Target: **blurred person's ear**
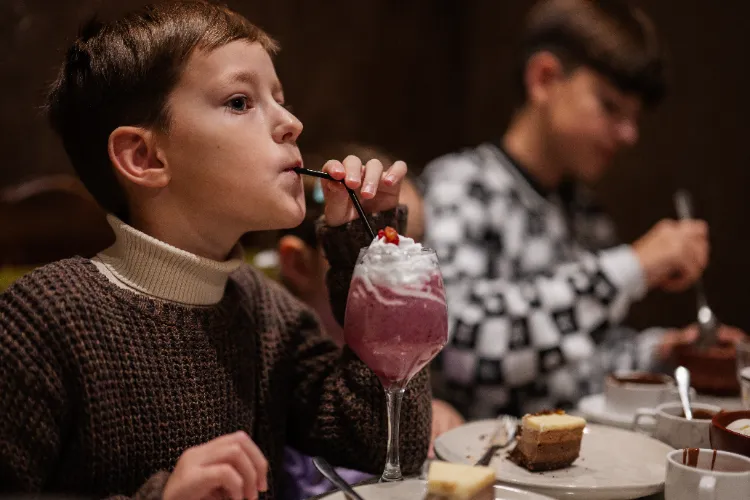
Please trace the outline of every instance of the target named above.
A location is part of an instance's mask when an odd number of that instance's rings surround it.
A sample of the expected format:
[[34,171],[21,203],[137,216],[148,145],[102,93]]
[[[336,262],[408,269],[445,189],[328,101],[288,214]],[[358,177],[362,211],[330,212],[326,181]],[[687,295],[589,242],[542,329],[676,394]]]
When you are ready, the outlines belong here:
[[286,284],[290,287],[292,292],[302,298],[318,290],[318,276],[317,269],[318,263],[317,250],[312,248],[297,236],[285,235],[280,239],[278,244],[279,266],[280,275]]
[[535,105],[543,105],[549,101],[555,85],[561,81],[565,76],[565,72],[562,64],[558,57],[550,52],[545,51],[541,51],[532,55],[527,61],[524,76],[524,82],[528,103]]

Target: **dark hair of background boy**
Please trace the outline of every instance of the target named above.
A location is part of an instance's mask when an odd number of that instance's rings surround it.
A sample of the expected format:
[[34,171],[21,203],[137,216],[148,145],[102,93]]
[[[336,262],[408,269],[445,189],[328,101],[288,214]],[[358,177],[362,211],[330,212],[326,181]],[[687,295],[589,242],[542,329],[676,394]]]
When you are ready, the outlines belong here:
[[548,51],[560,60],[566,72],[571,72],[582,66],[591,68],[609,79],[621,91],[638,95],[649,108],[657,105],[663,98],[666,92],[665,59],[664,50],[651,20],[640,10],[620,0],[546,0],[535,5],[527,16],[521,35],[516,72],[517,89],[523,102],[526,98],[524,78],[526,64],[531,56],[541,51]]

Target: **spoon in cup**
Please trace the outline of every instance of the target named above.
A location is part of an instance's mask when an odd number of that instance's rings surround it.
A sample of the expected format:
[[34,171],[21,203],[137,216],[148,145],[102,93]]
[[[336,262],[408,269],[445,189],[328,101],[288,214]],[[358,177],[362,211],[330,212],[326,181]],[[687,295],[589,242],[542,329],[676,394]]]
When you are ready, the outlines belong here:
[[685,417],[688,420],[692,420],[693,416],[690,401],[690,373],[685,367],[681,366],[675,370],[675,379],[677,383],[680,400],[682,404]]

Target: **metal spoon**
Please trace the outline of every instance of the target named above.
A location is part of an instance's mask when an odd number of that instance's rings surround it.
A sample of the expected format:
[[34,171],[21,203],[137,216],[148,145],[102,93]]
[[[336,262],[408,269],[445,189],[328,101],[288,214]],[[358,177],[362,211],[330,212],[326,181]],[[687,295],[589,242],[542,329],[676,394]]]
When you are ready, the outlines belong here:
[[[694,285],[696,294],[697,308],[697,321],[699,329],[699,337],[696,342],[696,346],[705,348],[716,343],[717,333],[719,321],[708,304],[704,288],[702,279],[698,278]],[[675,193],[674,198],[675,208],[680,219],[684,220],[693,218],[692,200],[689,193],[685,190],[681,189]]]
[[687,420],[692,420],[693,418],[690,402],[690,373],[685,367],[681,366],[675,370],[675,378],[677,383],[679,396],[682,404],[684,413]]
[[318,456],[313,458],[313,463],[320,472],[337,487],[341,490],[346,497],[351,500],[365,500],[358,494],[352,488],[335,470],[324,458]]

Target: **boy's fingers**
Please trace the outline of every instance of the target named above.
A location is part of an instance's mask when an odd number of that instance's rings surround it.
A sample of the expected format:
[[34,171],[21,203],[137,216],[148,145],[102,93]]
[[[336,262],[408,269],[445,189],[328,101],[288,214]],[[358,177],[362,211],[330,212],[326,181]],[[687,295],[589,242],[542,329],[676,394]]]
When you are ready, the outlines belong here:
[[400,160],[395,162],[394,162],[384,175],[383,179],[385,184],[388,186],[392,186],[398,184],[406,175],[408,169],[406,163]]
[[242,500],[244,496],[242,476],[229,464],[217,464],[203,468],[199,471],[200,479],[198,486],[193,492],[198,497],[205,497],[217,490],[223,490],[233,500]]
[[366,163],[363,185],[362,183],[361,195],[365,198],[372,198],[376,195],[378,187],[383,171],[383,164],[377,159],[373,159]]
[[244,432],[236,433],[238,441],[244,452],[250,459],[255,469],[257,481],[258,489],[262,491],[266,491],[268,487],[267,483],[268,463],[262,452],[255,442]]
[[338,160],[328,160],[324,165],[322,169],[323,172],[326,172],[331,175],[334,179],[339,180],[344,179],[346,172],[344,165]]
[[342,163],[336,160],[330,160],[324,164],[322,171],[327,173],[337,180],[333,181],[323,179],[321,182],[321,186],[323,190],[324,197],[327,203],[332,200],[336,200],[338,196],[346,196],[346,191],[344,185],[338,181],[344,178],[346,174],[346,171]]
[[359,158],[353,155],[349,155],[344,159],[343,164],[346,171],[345,183],[350,189],[355,189],[360,187],[362,180],[362,175],[363,165]]

